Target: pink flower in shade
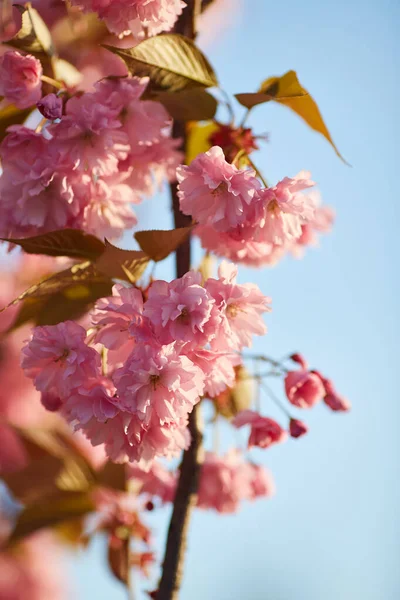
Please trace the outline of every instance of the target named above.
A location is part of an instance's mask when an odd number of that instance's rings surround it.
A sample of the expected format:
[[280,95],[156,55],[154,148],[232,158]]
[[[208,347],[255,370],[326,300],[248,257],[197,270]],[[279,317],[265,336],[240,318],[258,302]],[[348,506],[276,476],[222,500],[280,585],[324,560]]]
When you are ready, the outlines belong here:
[[200,476],[198,495],[198,507],[205,509],[214,509],[221,513],[234,513],[239,509],[241,501],[254,499],[258,497],[270,497],[275,491],[273,482],[269,473],[261,467],[245,462],[239,452],[232,450],[224,456],[219,456],[210,452],[206,453]]
[[150,287],[147,301],[144,307],[144,315],[150,320],[161,343],[167,344],[173,341],[187,342],[192,346],[203,346],[214,337],[220,323],[220,316],[215,307],[215,301],[201,284],[202,278],[199,272],[190,271],[180,278],[168,283],[162,280],[155,281]]
[[72,0],[70,4],[83,8],[85,12],[97,12],[100,18],[104,20],[110,32],[114,33],[119,36],[127,35],[131,33],[136,36],[142,37],[145,29],[151,37],[163,31],[170,31],[187,3],[180,0]]
[[296,371],[289,371],[285,378],[285,389],[288,400],[295,406],[302,408],[311,408],[323,398],[325,392],[323,383],[317,374],[303,369]]
[[293,438],[297,438],[301,437],[307,433],[308,431],[308,427],[303,421],[295,419],[291,418],[293,419],[290,419],[289,428],[289,432],[291,437]]
[[134,347],[137,340],[144,341],[148,341],[152,339],[152,333],[149,322],[143,316],[143,297],[141,291],[133,287],[126,287],[120,284],[116,284],[113,288],[113,297],[100,299],[96,304],[91,314],[92,322],[98,329],[96,337],[96,341],[103,344],[107,348],[114,351],[118,351],[118,359],[125,360]]
[[222,261],[219,270],[219,280],[208,279],[205,284],[205,288],[214,299],[222,317],[221,325],[218,330],[216,338],[212,342],[212,348],[218,350],[229,349],[239,350],[246,346],[252,346],[252,335],[262,335],[266,333],[266,328],[261,315],[271,309],[267,306],[271,301],[269,297],[264,296],[256,284],[236,284],[237,269],[235,265]]
[[260,185],[253,170],[239,170],[232,164],[226,162],[222,149],[215,145],[207,152],[196,157],[189,166],[182,166],[177,169],[177,178],[179,183],[178,192],[181,210],[185,215],[190,215],[202,225],[209,225],[222,232],[226,232],[239,226],[249,219],[253,218],[260,206],[258,195]]
[[37,107],[41,113],[46,119],[51,120],[61,119],[62,115],[62,111],[63,103],[62,98],[57,96],[53,93],[50,93],[37,102]]
[[97,377],[100,366],[100,355],[93,349],[85,344],[86,330],[75,322],[67,321],[53,326],[43,326],[34,328],[31,339],[22,349],[22,360],[21,364],[26,376],[34,380],[36,389],[43,392],[50,390],[58,391],[61,397],[69,393],[69,391],[82,385],[88,378]]
[[256,240],[281,245],[290,240],[294,240],[300,237],[302,232],[301,227],[304,224],[313,220],[315,215],[315,202],[312,196],[301,194],[302,191],[314,185],[310,178],[310,174],[304,171],[292,178],[285,178],[274,187],[264,189],[259,192],[264,211],[263,218],[257,231]]
[[97,175],[112,175],[118,171],[118,161],[126,158],[129,150],[127,135],[121,130],[121,123],[118,117],[118,113],[107,105],[98,102],[95,93],[86,93],[81,96],[71,98],[66,104],[66,114],[59,123],[52,124],[48,129],[49,133],[54,137],[53,145],[57,147],[60,154],[69,164],[73,163],[77,169]]
[[40,100],[42,83],[41,84],[42,68],[40,61],[31,55],[23,55],[16,51],[10,51],[0,56],[0,96],[4,96],[8,101],[14,103],[19,109],[24,109],[34,105]]
[[204,376],[200,369],[190,360],[185,356],[180,356],[175,343],[167,346],[147,345],[139,345],[132,353],[123,367],[116,371],[113,378],[119,397],[119,402],[122,409],[136,415],[141,424],[146,427],[150,424],[153,415],[161,425],[176,422],[190,413],[204,391]]
[[205,383],[204,394],[213,399],[228,388],[232,388],[235,384],[236,380],[236,375],[234,367],[241,364],[241,356],[235,353],[223,352],[216,352],[206,349],[197,349],[188,354],[190,360],[201,369],[205,377]]
[[39,134],[23,126],[13,126],[8,129],[9,133],[4,139],[0,147],[0,156],[2,160],[3,171],[0,177],[0,202],[2,214],[1,232],[5,236],[14,235],[18,237],[33,235],[46,231],[70,227],[79,226],[81,209],[79,202],[75,199],[73,191],[62,169],[57,169],[58,161],[58,156],[50,140]]
[[151,497],[159,497],[163,503],[173,502],[175,495],[178,476],[177,472],[168,471],[159,461],[154,461],[148,471],[142,469],[136,466],[131,466],[129,469],[129,478],[134,480],[140,486],[138,492],[138,493],[147,495]]
[[333,411],[338,412],[348,412],[351,408],[351,404],[346,398],[342,396],[337,393],[331,380],[322,377],[323,386],[324,384],[325,394],[323,400],[326,405]]
[[26,538],[18,544],[18,548],[4,549],[0,554],[0,599],[5,600],[23,600],[27,598],[31,600],[65,600],[72,597],[68,579],[63,569],[63,554],[60,546],[49,531],[44,531]]
[[82,183],[74,186],[75,197],[83,207],[82,225],[85,230],[98,236],[113,240],[120,237],[124,231],[136,225],[137,219],[130,205],[138,202],[138,197],[132,188],[125,184],[119,182],[117,177],[113,176],[92,180],[91,175],[82,174]]
[[195,228],[194,233],[200,239],[201,245],[204,249],[217,255],[226,258],[235,263],[239,263],[253,267],[269,266],[273,266],[279,262],[286,253],[286,247],[265,242],[261,242],[249,239],[248,232],[245,228],[238,228],[229,232],[222,232],[218,231],[211,226],[206,226],[200,225]]
[[82,385],[73,389],[65,399],[62,405],[62,413],[69,423],[75,425],[76,429],[81,429],[93,418],[102,423],[106,423],[109,419],[113,419],[117,415],[119,411],[117,403],[113,398],[115,389],[110,381],[105,378],[99,378],[95,379],[89,379]]
[[232,424],[234,427],[239,428],[246,425],[251,425],[251,431],[248,443],[249,448],[256,446],[263,448],[267,448],[276,443],[286,441],[287,437],[287,433],[277,422],[270,418],[264,417],[252,410],[244,410],[237,414],[237,416],[233,419]]

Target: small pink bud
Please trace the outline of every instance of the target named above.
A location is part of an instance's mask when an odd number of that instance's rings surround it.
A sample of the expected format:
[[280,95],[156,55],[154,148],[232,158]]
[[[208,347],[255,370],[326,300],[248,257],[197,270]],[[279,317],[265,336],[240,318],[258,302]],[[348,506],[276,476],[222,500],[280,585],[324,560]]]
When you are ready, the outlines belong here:
[[289,358],[294,362],[298,364],[303,368],[301,369],[307,369],[308,365],[308,364],[304,357],[299,353],[293,353]]
[[345,398],[339,395],[333,391],[325,396],[323,400],[326,405],[333,411],[338,412],[346,412],[351,409],[351,405],[349,401]]
[[295,419],[291,419],[289,424],[289,428],[290,436],[294,438],[298,438],[304,435],[308,432],[308,428],[306,424],[300,420]]
[[51,391],[46,391],[41,394],[41,402],[44,407],[49,411],[54,412],[58,411],[62,404],[62,400],[60,398],[58,394]]
[[50,93],[37,102],[37,108],[46,119],[51,120],[61,119],[62,115],[62,107],[63,105],[62,98],[57,96],[53,93]]

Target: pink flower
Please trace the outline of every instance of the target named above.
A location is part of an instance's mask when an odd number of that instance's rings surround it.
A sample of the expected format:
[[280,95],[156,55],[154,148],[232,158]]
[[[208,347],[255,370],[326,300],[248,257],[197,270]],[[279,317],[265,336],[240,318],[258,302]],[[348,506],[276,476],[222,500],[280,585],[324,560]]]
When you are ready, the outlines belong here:
[[99,378],[95,379],[88,379],[83,385],[76,387],[69,393],[62,406],[62,413],[68,422],[80,429],[88,423],[93,418],[102,423],[106,423],[109,419],[113,419],[119,412],[117,402],[113,400],[113,396],[115,389],[110,381],[105,378]]
[[111,350],[118,351],[118,356],[123,361],[133,349],[137,339],[143,341],[152,339],[152,333],[150,329],[150,325],[143,316],[143,300],[142,293],[137,289],[133,287],[126,287],[120,284],[116,284],[113,288],[113,297],[100,299],[95,305],[94,309],[91,314],[93,324],[98,328],[98,332],[96,336],[96,341],[103,344],[107,348]]
[[22,360],[21,364],[27,376],[34,380],[36,389],[43,392],[53,390],[63,396],[71,390],[80,386],[90,377],[96,377],[99,371],[100,363],[100,356],[96,351],[85,344],[86,332],[84,328],[72,321],[66,321],[53,326],[44,326],[34,328],[31,339],[22,349]]
[[301,226],[306,223],[313,220],[315,213],[315,203],[313,197],[301,194],[303,190],[313,186],[315,184],[309,179],[310,174],[306,172],[301,172],[293,178],[285,178],[274,187],[261,190],[259,194],[264,208],[263,219],[257,232],[257,240],[280,245],[284,244],[289,240],[293,240],[299,238],[302,233]]
[[273,444],[282,442],[287,439],[287,432],[283,430],[279,424],[271,418],[263,417],[255,411],[249,410],[243,410],[232,420],[232,425],[237,428],[240,428],[245,425],[251,425],[251,431],[248,443],[249,448],[256,446],[263,448],[267,448]]
[[79,226],[81,207],[74,195],[73,189],[63,169],[59,167],[57,153],[51,140],[23,126],[13,126],[8,129],[8,134],[4,139],[0,147],[3,171],[0,177],[0,203],[2,214],[1,232],[4,237],[11,235],[18,237],[33,235],[46,231]]
[[261,467],[245,462],[239,452],[232,450],[224,456],[220,456],[207,452],[201,471],[198,494],[198,507],[206,509],[214,509],[221,513],[234,513],[239,509],[241,500],[251,500],[261,496],[268,497],[274,494],[274,487],[271,476]]
[[117,389],[121,408],[137,416],[140,422],[146,427],[150,424],[153,414],[161,425],[176,422],[185,417],[190,413],[204,391],[204,376],[198,367],[193,364],[186,356],[180,356],[174,343],[164,347],[146,344],[134,349],[124,366],[116,371],[113,378]]
[[294,438],[298,438],[304,435],[308,432],[308,428],[306,424],[300,420],[295,419],[291,418],[293,419],[290,419],[289,428],[290,436]]
[[199,237],[202,247],[218,256],[224,257],[233,262],[255,267],[268,266],[273,266],[280,261],[287,251],[284,246],[279,246],[269,243],[256,241],[253,239],[249,238],[248,231],[245,227],[235,229],[229,232],[222,232],[218,231],[211,226],[198,225],[194,230],[194,234]]
[[232,388],[235,384],[236,380],[236,375],[234,367],[241,363],[241,356],[235,353],[223,352],[216,352],[206,349],[197,349],[188,354],[189,359],[201,369],[205,377],[205,384],[204,393],[210,398],[214,398],[224,391],[228,388]]
[[63,103],[62,98],[57,96],[53,93],[50,93],[37,102],[37,106],[39,110],[44,117],[49,120],[54,120],[62,118],[62,113]]
[[144,307],[144,315],[150,320],[161,343],[166,344],[176,341],[187,342],[194,346],[203,346],[214,337],[220,322],[219,312],[215,308],[215,301],[208,292],[201,284],[201,273],[190,271],[181,278],[168,283],[161,280],[155,281],[150,287],[147,301]]
[[228,348],[239,350],[246,346],[252,346],[252,335],[262,335],[266,333],[266,328],[261,315],[271,309],[267,306],[271,301],[269,297],[264,296],[256,284],[247,284],[241,285],[236,283],[237,266],[223,261],[219,269],[219,280],[208,279],[205,284],[205,288],[214,299],[222,317],[221,325],[218,330],[217,337],[212,342],[213,349],[223,350]]
[[152,497],[156,496],[160,498],[163,503],[173,502],[175,495],[178,476],[177,472],[170,471],[163,467],[159,462],[155,461],[151,466],[150,470],[146,471],[136,466],[129,467],[129,477],[134,479],[133,480],[141,485],[138,493],[147,495]]
[[202,225],[211,225],[219,231],[226,232],[239,226],[255,214],[259,205],[258,192],[260,185],[253,170],[239,170],[233,165],[226,162],[222,149],[215,145],[207,152],[196,157],[189,166],[182,166],[177,169],[177,177],[179,184],[179,197],[181,210],[185,215],[190,215]]
[[121,123],[118,117],[118,113],[109,106],[99,103],[95,94],[86,93],[81,96],[71,98],[66,104],[66,114],[59,123],[52,124],[48,129],[49,133],[54,137],[54,143],[63,158],[80,170],[88,171],[96,175],[112,175],[118,171],[118,161],[126,158],[129,148],[127,136],[121,129]]
[[346,398],[342,396],[337,393],[331,380],[322,377],[323,384],[325,389],[325,394],[323,400],[326,405],[333,411],[338,412],[348,412],[351,408],[351,404]]
[[295,406],[302,408],[311,408],[323,398],[325,392],[323,383],[317,374],[303,369],[296,371],[289,371],[285,378],[285,390],[289,401]]
[[72,0],[70,4],[81,7],[87,12],[97,12],[100,18],[104,20],[109,30],[119,36],[131,34],[142,37],[145,28],[150,36],[154,36],[163,31],[168,31],[172,28],[186,3],[181,0]]
[[42,68],[40,61],[31,55],[23,55],[16,51],[11,51],[4,54],[0,57],[0,96],[4,96],[10,102],[14,103],[18,108],[23,109],[30,107],[40,100],[42,83],[41,84]]

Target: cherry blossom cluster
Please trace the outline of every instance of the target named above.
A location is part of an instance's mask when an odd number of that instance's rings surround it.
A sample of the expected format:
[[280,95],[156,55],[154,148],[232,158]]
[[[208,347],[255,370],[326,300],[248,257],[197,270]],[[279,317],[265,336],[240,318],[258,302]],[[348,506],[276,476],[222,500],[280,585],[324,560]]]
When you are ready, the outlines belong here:
[[33,379],[36,389],[41,392],[43,404],[51,410],[59,410],[76,429],[81,429],[94,445],[103,444],[109,457],[116,461],[131,460],[148,466],[156,456],[175,456],[190,443],[187,427],[188,416],[202,396],[213,397],[235,383],[235,366],[241,361],[239,351],[251,345],[253,335],[262,335],[267,331],[261,315],[269,309],[270,299],[264,296],[256,285],[236,283],[237,268],[233,264],[222,263],[218,279],[209,278],[203,284],[200,272],[190,271],[181,278],[169,282],[157,280],[145,292],[133,287],[114,286],[112,297],[98,301],[92,314],[93,331],[89,333],[79,324],[69,321],[53,326],[35,327],[31,339],[23,349],[22,366],[27,376]]
[[132,34],[136,37],[142,37],[146,34],[152,36],[162,32],[171,30],[186,4],[181,0],[71,0],[71,5],[76,6],[82,9],[86,12],[96,12],[102,20],[104,20],[110,32],[122,37],[126,35]]
[[208,152],[198,155],[189,166],[180,166],[177,170],[181,211],[187,215],[191,215],[198,224],[195,231],[205,249],[234,261],[254,266],[261,266],[265,264],[275,264],[288,250],[298,256],[305,246],[315,244],[317,232],[329,231],[334,216],[330,208],[319,206],[319,199],[315,191],[304,193],[315,185],[308,172],[301,172],[293,178],[286,177],[273,187],[262,187],[255,171],[249,168],[240,169],[227,161],[221,147],[215,145]]
[[[75,95],[65,103],[64,114],[61,114],[60,99],[53,94],[39,101],[38,105],[44,117],[56,120],[47,123],[41,131],[34,131],[25,126],[12,126],[0,146],[0,154],[3,172],[0,177],[0,207],[2,214],[0,235],[4,237],[22,237],[68,227],[81,229],[112,239],[120,236],[124,230],[136,224],[136,218],[131,206],[152,193],[155,185],[163,180],[174,176],[174,169],[181,160],[181,155],[177,150],[178,141],[170,138],[171,120],[162,104],[140,99],[149,80],[135,78],[105,79],[97,83],[93,92]],[[20,56],[17,61],[31,58]],[[17,87],[14,92],[20,97]]]
[[[232,449],[224,455],[219,455],[213,452],[207,452],[201,467],[197,503],[198,508],[207,509],[213,509],[221,513],[232,513],[237,511],[244,500],[252,500],[263,497],[271,497],[275,492],[275,486],[270,472],[265,468],[244,459],[243,455],[240,451]],[[138,492],[149,498],[157,497],[164,503],[173,502],[178,479],[178,474],[167,469],[158,462],[154,462],[150,469],[146,471],[137,467],[130,467],[130,477],[139,484]]]

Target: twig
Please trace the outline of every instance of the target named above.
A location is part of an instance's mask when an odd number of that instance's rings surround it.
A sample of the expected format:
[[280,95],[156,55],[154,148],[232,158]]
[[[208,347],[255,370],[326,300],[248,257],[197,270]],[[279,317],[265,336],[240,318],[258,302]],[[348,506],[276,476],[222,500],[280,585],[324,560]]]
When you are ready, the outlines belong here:
[[[203,437],[200,419],[200,408],[197,404],[189,416],[189,422],[188,426],[191,436],[191,445],[184,453],[180,467],[180,474],[170,522],[168,532],[162,574],[157,595],[157,600],[177,600],[182,579],[184,558],[187,542],[187,536],[191,512],[197,500],[197,490],[203,451]],[[201,8],[201,0],[190,0],[187,4],[175,27],[175,32],[185,35],[193,40],[196,35],[196,20]],[[181,277],[190,269],[191,257],[190,235],[186,240],[176,251],[176,267],[177,277]],[[177,184],[173,182],[170,186],[175,227],[184,227],[190,225],[191,218],[182,214],[179,208],[179,200],[177,196]],[[186,140],[186,131],[184,122],[175,121],[173,129],[173,137],[182,139],[182,149],[185,150]]]

